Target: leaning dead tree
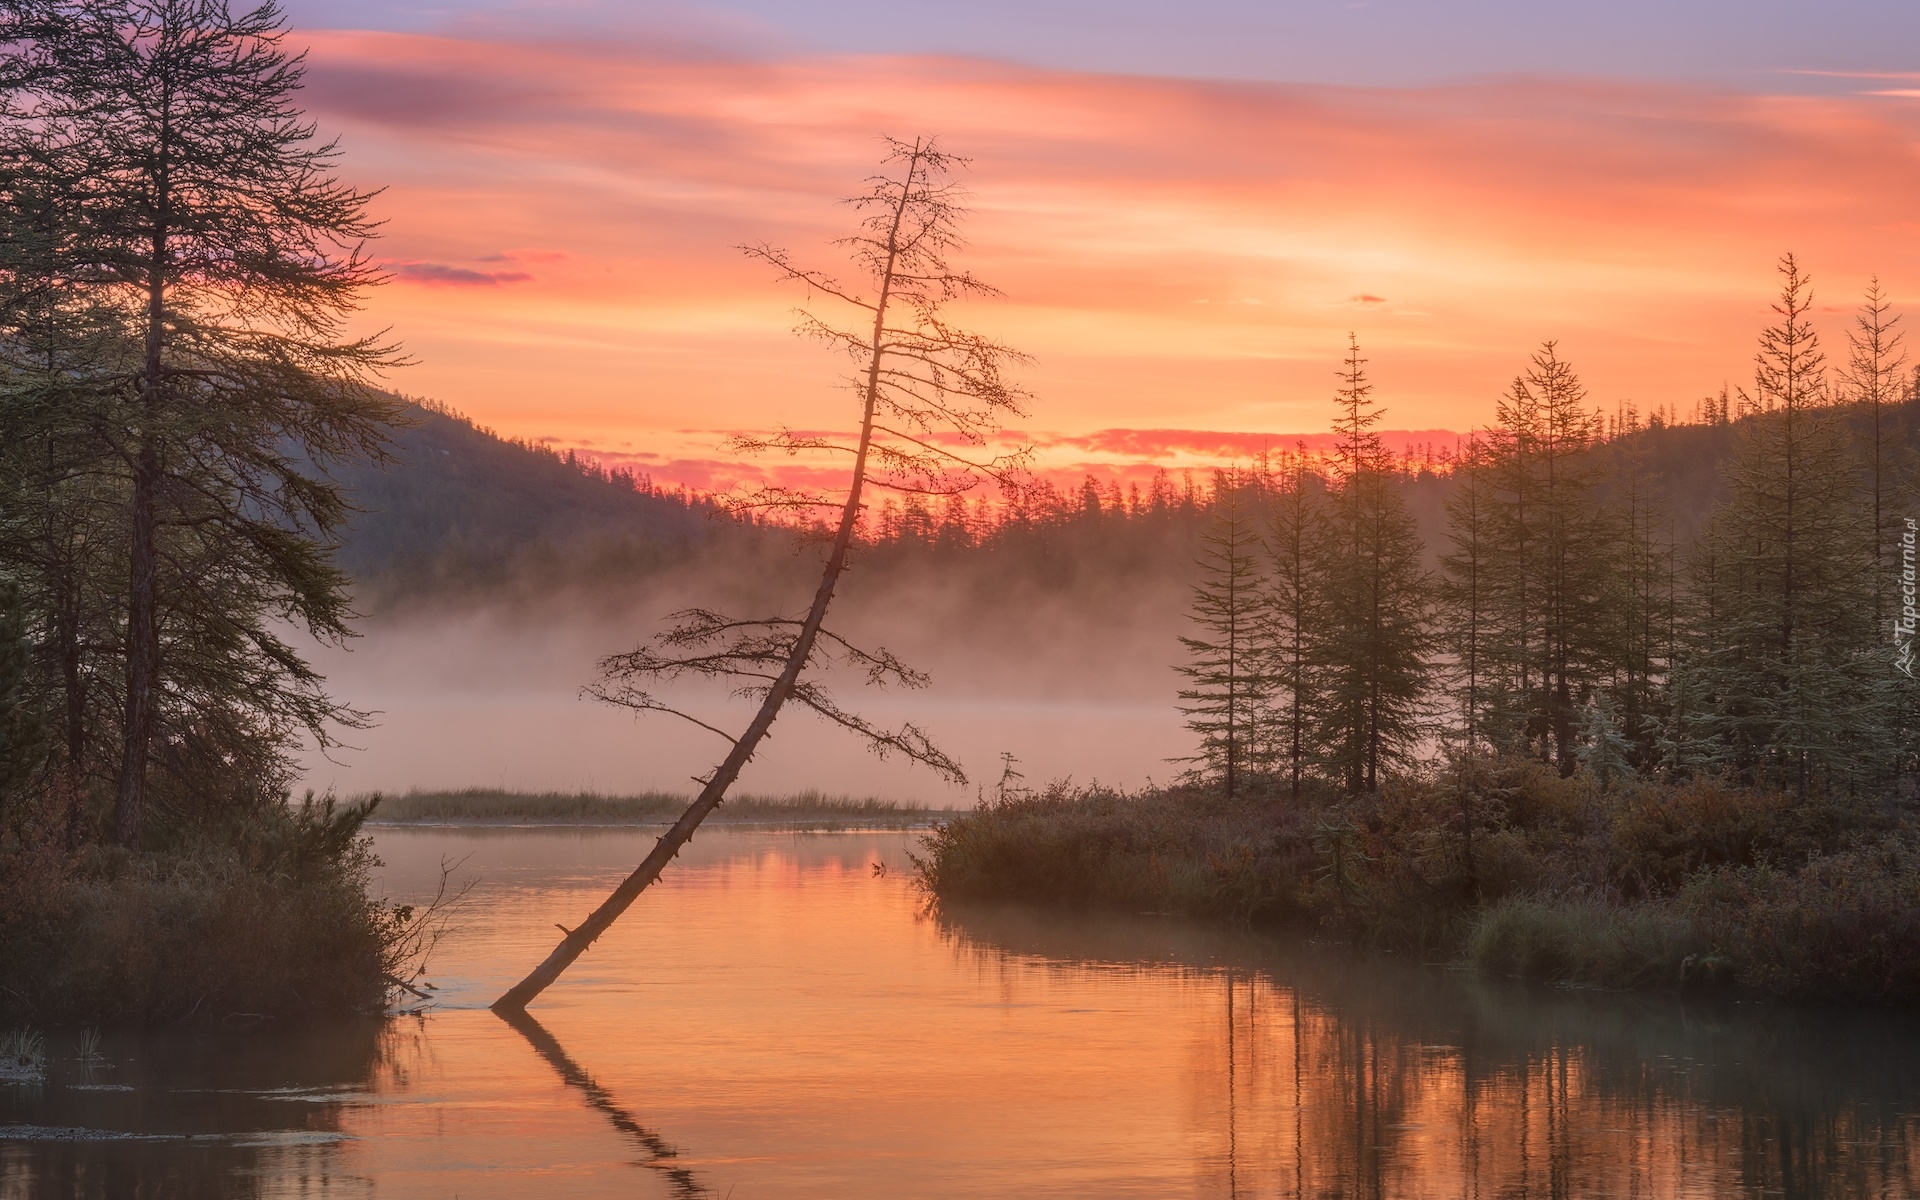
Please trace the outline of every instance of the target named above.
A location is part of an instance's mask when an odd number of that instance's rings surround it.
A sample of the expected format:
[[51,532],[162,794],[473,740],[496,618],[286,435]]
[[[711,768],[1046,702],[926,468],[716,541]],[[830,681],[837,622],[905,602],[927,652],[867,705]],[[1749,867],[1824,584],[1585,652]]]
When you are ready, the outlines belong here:
[[[966,780],[959,766],[914,725],[884,729],[839,706],[816,676],[835,664],[861,672],[870,684],[924,687],[928,680],[883,649],[863,650],[823,625],[854,543],[869,487],[930,496],[954,496],[989,480],[1007,481],[1027,464],[1028,448],[1004,449],[999,441],[1006,419],[1025,415],[1026,394],[1004,376],[1023,356],[994,340],[956,328],[942,314],[947,302],[994,291],[947,263],[960,244],[961,193],[951,174],[965,163],[924,138],[908,143],[889,139],[885,168],[850,205],[863,216],[856,235],[842,240],[871,293],[795,264],[783,251],[764,245],[741,248],[787,280],[836,305],[858,323],[848,328],[804,310],[798,332],[841,350],[856,367],[846,382],[861,404],[857,432],[842,438],[782,431],[772,436],[735,438],[736,451],[846,456],[852,467],[843,497],[767,486],[740,500],[740,507],[807,514],[838,510],[817,590],[804,614],[741,619],[703,608],[672,613],[670,630],[637,650],[605,659],[589,695],[620,706],[681,717],[727,740],[730,748],[687,810],[632,873],[524,979],[491,1006],[503,1015],[521,1011],[591,945],[660,874],[716,807],[790,701],[863,738],[877,753],[915,761],[960,784]],[[754,717],[737,736],[675,708],[647,688],[688,678],[726,681],[736,697],[758,702]]]

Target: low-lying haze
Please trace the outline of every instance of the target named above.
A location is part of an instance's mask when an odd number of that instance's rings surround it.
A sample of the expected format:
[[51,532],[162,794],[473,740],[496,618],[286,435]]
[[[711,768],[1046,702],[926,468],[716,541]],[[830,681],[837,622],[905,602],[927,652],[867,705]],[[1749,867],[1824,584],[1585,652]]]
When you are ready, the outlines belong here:
[[[725,748],[718,736],[667,715],[630,713],[580,696],[600,657],[632,648],[672,610],[692,604],[718,605],[739,616],[794,610],[808,594],[813,555],[778,553],[716,570],[694,567],[637,585],[570,585],[543,592],[533,580],[511,600],[500,595],[400,605],[366,620],[349,648],[315,653],[335,695],[375,715],[375,727],[347,735],[353,748],[310,760],[308,786],[348,793],[485,786],[513,789],[694,790],[690,777],[707,774]],[[926,691],[875,690],[850,677],[834,678],[833,694],[845,706],[886,725],[912,720],[963,763],[976,788],[998,780],[1001,752],[1011,752],[1029,783],[1064,777],[1129,785],[1168,779],[1183,768],[1166,760],[1190,751],[1190,739],[1174,707],[1186,571],[1138,580],[1092,572],[1054,587],[980,568],[938,573],[889,562],[853,574],[828,626],[867,646],[884,645],[933,677]],[[971,802],[975,787],[955,790],[924,769],[876,759],[854,737],[791,705],[740,785],[753,792],[820,790],[946,804]],[[687,686],[660,692],[724,729],[743,725],[751,709],[714,688]]]

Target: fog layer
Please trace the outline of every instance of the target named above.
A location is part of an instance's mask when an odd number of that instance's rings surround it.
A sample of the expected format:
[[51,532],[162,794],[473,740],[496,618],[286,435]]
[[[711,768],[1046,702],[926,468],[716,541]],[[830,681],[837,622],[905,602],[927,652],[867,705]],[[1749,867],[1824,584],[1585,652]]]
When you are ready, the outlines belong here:
[[[925,691],[873,690],[856,678],[834,679],[835,699],[881,724],[913,721],[960,760],[973,781],[955,789],[921,768],[875,759],[856,738],[792,706],[738,786],[753,793],[821,790],[941,804],[967,803],[999,778],[1004,751],[1031,783],[1066,777],[1132,786],[1173,777],[1190,741],[1173,706],[1187,571],[1177,558],[1164,573],[1110,570],[1069,562],[1017,563],[965,556],[934,559],[884,558],[856,565],[828,626],[865,646],[884,645],[933,677]],[[667,715],[630,713],[581,696],[601,656],[633,648],[676,609],[699,603],[746,617],[798,611],[810,595],[815,555],[770,544],[634,580],[517,580],[514,586],[393,604],[361,623],[361,636],[345,648],[314,651],[335,695],[372,714],[373,726],[346,736],[352,747],[309,759],[308,786],[346,793],[480,786],[528,790],[693,790],[726,748],[720,737]],[[659,692],[723,729],[742,726],[752,708],[715,688],[682,685]]]

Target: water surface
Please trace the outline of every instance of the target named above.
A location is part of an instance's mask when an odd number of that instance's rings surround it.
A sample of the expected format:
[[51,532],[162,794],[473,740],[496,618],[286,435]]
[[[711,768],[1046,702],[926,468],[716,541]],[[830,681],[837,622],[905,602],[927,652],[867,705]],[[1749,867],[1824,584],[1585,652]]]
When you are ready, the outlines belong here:
[[294,1028],[242,1017],[189,1033],[108,1040],[103,1063],[81,1064],[62,1040],[47,1084],[0,1089],[0,1200],[28,1196],[1075,1196],[1903,1196],[1920,1191],[1920,1023],[1899,1015],[1795,1011],[1536,989],[1151,916],[1086,916],[1007,908],[930,914],[909,881],[911,833],[708,832],[519,1025],[500,1021],[484,1006],[550,948],[651,845],[645,830],[383,830],[377,835],[389,891],[415,900],[433,892],[443,861],[479,883],[428,977],[441,989],[432,1011],[391,1021]]

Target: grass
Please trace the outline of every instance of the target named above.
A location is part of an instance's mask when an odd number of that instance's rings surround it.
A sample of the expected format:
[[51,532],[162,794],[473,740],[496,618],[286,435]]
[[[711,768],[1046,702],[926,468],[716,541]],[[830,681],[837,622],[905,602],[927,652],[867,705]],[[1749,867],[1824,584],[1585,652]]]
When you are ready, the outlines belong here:
[[1224,919],[1305,930],[1316,937],[1446,959],[1511,976],[1611,988],[1722,989],[1781,999],[1911,1005],[1920,1001],[1920,818],[1898,797],[1788,797],[1707,780],[1606,788],[1583,774],[1565,780],[1535,762],[1479,762],[1463,775],[1394,779],[1376,795],[1352,799],[1315,790],[1296,801],[1278,793],[1226,799],[1201,787],[1127,793],[1098,789],[1014,793],[935,826],[918,861],[922,885],[939,900],[1011,900]]
[[[449,791],[415,791],[382,798],[374,823],[386,824],[644,825],[672,823],[691,802],[692,796],[661,792],[617,796],[594,792],[520,792],[496,789],[473,788]],[[784,796],[741,795],[727,799],[710,819],[714,823],[750,824],[797,828],[914,828],[955,814],[951,810],[926,808],[878,798],[829,795],[815,790]]]
[[43,1036],[33,1029],[22,1027],[0,1034],[0,1083],[37,1083],[45,1080],[46,1050]]
[[24,1027],[12,1030],[0,1036],[0,1059],[22,1067],[43,1066],[46,1058],[44,1036],[32,1029]]

